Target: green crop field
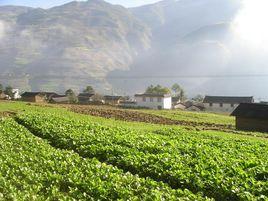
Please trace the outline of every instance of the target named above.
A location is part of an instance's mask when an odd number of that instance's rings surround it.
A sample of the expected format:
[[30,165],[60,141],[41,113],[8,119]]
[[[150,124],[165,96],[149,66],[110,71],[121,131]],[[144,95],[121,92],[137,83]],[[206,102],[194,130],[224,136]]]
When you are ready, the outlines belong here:
[[[28,105],[24,103],[0,102],[0,113],[11,111],[13,115],[0,117],[0,200],[235,200],[268,200],[268,139],[261,137],[268,134],[261,134],[257,137],[242,135],[220,131],[204,130],[197,130],[189,127],[158,125],[133,122],[127,122],[73,113],[66,109],[53,106],[42,106]],[[198,120],[210,121],[218,115],[197,113]],[[194,117],[186,116],[184,120],[197,121]],[[164,111],[150,111],[159,113]]]
[[169,118],[176,120],[188,121],[192,122],[205,123],[219,124],[226,125],[233,125],[235,124],[235,120],[234,117],[232,117],[226,114],[216,114],[212,113],[196,112],[187,111],[177,110],[142,110],[142,112],[153,114]]

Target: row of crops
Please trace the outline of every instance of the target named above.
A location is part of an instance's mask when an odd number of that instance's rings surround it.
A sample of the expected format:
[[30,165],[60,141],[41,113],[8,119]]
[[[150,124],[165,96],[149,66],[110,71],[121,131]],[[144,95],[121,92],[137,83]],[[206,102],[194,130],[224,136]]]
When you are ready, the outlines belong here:
[[139,132],[119,127],[105,127],[83,119],[69,117],[65,118],[57,114],[47,114],[35,112],[21,114],[17,117],[17,121],[23,125],[36,135],[47,140],[55,147],[73,151],[85,158],[96,158],[101,161],[110,164],[119,168],[126,172],[130,172],[157,182],[164,182],[174,189],[188,189],[193,192],[218,200],[268,200],[268,141],[252,140],[243,138],[214,135],[181,129],[171,130],[162,130],[152,133]]
[[12,119],[8,118],[4,119],[0,119],[0,200],[119,200],[117,199],[126,200],[206,200],[198,195],[194,195],[190,191],[174,190],[167,185],[160,182],[156,182],[149,178],[145,179],[129,173],[125,173],[117,168],[100,162],[96,159],[83,158],[72,151],[57,149],[50,145],[44,140],[35,136],[22,126],[17,123]]

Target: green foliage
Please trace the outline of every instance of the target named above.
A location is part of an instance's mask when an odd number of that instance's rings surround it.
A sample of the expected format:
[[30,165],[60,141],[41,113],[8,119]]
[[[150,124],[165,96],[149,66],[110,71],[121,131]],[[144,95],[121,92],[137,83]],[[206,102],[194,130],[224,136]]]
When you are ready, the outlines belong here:
[[4,91],[4,93],[12,98],[13,98],[13,95],[14,97],[12,90],[14,89],[10,86],[7,86]]
[[181,129],[172,129],[160,130],[156,132],[138,132],[134,130],[125,129],[121,127],[105,127],[83,119],[68,117],[64,118],[62,115],[34,112],[19,114],[18,121],[42,138],[46,139],[56,147],[72,150],[76,152],[83,157],[90,158],[94,157],[103,162],[111,164],[118,167],[126,172],[137,174],[141,177],[148,177],[157,181],[162,181],[168,184],[173,188],[187,189],[195,193],[199,193],[217,200],[263,200],[268,199],[267,195],[268,185],[267,179],[268,165],[268,142],[259,140],[253,140],[240,138],[235,136],[231,137],[220,135],[211,135],[210,133]]
[[95,92],[93,87],[92,86],[88,86],[82,91],[85,93],[94,93]]
[[0,168],[1,172],[0,177],[0,200],[101,200],[196,200],[204,200],[201,196],[192,194],[189,190],[173,190],[165,184],[148,179],[150,178],[145,179],[129,173],[124,173],[117,168],[100,162],[96,159],[86,159],[71,151],[56,149],[49,145],[46,141],[36,137],[34,135],[11,119],[2,119],[0,122]]
[[3,85],[1,83],[0,85],[0,93],[2,93],[4,89]]
[[204,98],[204,96],[203,96],[199,94],[197,95],[193,98],[191,99],[198,102],[202,102]]
[[72,89],[68,89],[65,93],[65,94],[68,98],[70,103],[77,103],[78,101],[78,99],[75,93]]
[[183,111],[177,110],[142,110],[142,112],[143,112],[156,115],[161,116],[172,119],[176,120],[180,120],[188,122],[208,123],[222,125],[227,125],[234,126],[235,122],[235,118],[228,115],[200,112]]
[[180,97],[178,98],[182,101],[186,100],[187,97],[186,97],[184,89],[178,84],[176,83],[174,84],[173,84],[171,88],[174,93],[175,97]]
[[170,89],[169,89],[166,87],[164,87],[160,85],[155,85],[157,86],[152,85],[147,88],[145,93],[152,94],[168,94],[170,93]]

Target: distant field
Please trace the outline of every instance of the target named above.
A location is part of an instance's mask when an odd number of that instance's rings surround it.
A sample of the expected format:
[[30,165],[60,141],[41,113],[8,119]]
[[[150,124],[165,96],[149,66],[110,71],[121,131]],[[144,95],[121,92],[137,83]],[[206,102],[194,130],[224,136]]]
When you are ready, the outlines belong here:
[[177,110],[142,110],[142,112],[153,114],[169,118],[177,120],[189,121],[196,122],[210,123],[217,124],[234,125],[235,123],[235,118],[228,115],[220,114],[209,113],[201,112],[196,112]]
[[[190,126],[152,124],[141,122],[130,122],[75,113],[66,108],[59,107],[54,105],[38,105],[15,102],[0,102],[0,170],[6,174],[0,174],[0,199],[9,200],[115,200],[230,200],[268,200],[268,139],[260,138],[268,134],[249,133],[235,134],[231,132],[210,130],[198,130]],[[211,120],[215,118],[220,122],[229,116],[179,111],[175,114],[182,116],[180,120],[192,122],[199,122],[215,123]],[[171,115],[171,111],[142,111],[161,115]]]

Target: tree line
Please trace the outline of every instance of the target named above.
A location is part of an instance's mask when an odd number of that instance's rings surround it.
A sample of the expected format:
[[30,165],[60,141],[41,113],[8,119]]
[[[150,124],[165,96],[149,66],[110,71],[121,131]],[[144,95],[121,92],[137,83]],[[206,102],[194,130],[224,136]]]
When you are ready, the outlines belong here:
[[[146,90],[145,93],[152,94],[170,94],[174,97],[178,98],[179,100],[184,101],[187,99],[186,93],[183,87],[177,83],[174,83],[170,88],[159,85],[159,84],[155,86],[154,85],[150,85]],[[201,95],[196,95],[192,100],[200,102],[203,100],[203,96]]]

